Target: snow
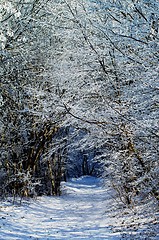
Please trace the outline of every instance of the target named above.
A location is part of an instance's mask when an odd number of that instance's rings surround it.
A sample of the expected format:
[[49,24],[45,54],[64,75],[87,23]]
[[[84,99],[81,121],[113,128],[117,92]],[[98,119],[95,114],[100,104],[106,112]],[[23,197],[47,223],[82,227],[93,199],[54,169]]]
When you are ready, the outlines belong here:
[[[135,238],[136,230],[129,232],[128,224],[136,224],[132,213],[130,209],[125,210],[125,213],[121,214],[120,204],[114,197],[114,193],[109,185],[103,186],[101,179],[87,176],[84,176],[77,179],[72,179],[66,183],[62,183],[62,196],[56,197],[50,197],[46,196],[38,197],[37,199],[28,201],[23,201],[21,205],[16,204],[14,205],[10,202],[2,202],[0,208],[0,240],[39,239],[45,240],[63,239],[67,240],[74,239],[104,239],[117,240],[125,237],[126,239],[147,239],[139,237],[145,229],[140,229],[138,237]],[[148,239],[159,239],[153,229],[149,238]],[[127,230],[121,230],[121,223],[126,225]],[[151,224],[154,220],[151,215]],[[149,224],[149,219],[147,216],[147,224]],[[144,228],[148,228],[148,226],[144,224]],[[142,222],[146,222],[144,218]]]

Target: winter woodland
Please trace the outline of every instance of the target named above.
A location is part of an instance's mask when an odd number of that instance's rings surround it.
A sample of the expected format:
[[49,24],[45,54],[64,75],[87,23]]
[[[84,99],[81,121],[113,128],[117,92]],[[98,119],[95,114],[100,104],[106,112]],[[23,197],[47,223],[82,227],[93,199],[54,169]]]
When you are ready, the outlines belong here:
[[133,207],[141,201],[146,202],[151,199],[155,205],[159,202],[159,157],[158,152],[159,132],[159,0],[77,0],[16,0],[0,0],[0,145],[0,194],[1,200],[11,197],[15,200],[19,198],[49,195],[61,195],[61,182],[77,177],[88,175],[101,178],[110,182],[122,204],[127,207]]

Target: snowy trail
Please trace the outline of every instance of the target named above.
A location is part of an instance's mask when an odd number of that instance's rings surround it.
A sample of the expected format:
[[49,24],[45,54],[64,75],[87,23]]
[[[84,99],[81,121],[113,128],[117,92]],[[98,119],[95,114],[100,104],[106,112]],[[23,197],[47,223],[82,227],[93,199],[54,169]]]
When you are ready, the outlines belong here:
[[38,239],[45,240],[63,239],[67,240],[74,239],[105,239],[116,240],[120,239],[120,232],[116,233],[111,230],[112,222],[112,218],[108,218],[109,205],[112,200],[107,190],[102,187],[99,179],[91,177],[82,177],[78,179],[73,179],[71,182],[65,183],[63,187],[64,195],[60,197],[40,197],[35,201],[31,201],[29,204],[25,203],[20,206],[15,206],[7,204],[3,204],[0,209],[0,240]]

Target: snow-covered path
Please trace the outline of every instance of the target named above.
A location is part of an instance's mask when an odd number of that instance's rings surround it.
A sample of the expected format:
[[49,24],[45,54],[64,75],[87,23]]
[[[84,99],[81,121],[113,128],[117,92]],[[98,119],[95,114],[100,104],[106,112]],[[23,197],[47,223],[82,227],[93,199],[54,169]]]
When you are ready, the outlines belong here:
[[25,202],[20,206],[7,205],[3,204],[0,209],[0,240],[37,239],[45,240],[63,239],[69,240],[72,239],[113,239],[120,239],[120,233],[113,233],[111,226],[111,220],[107,215],[109,211],[109,201],[112,201],[108,191],[101,186],[101,182],[99,179],[91,177],[82,177],[78,179],[74,179],[63,186],[64,195],[60,197],[41,197],[36,200],[29,203]]
[[121,208],[123,206],[109,185],[109,184],[103,188],[101,179],[86,176],[77,179],[73,179],[69,182],[63,184],[63,194],[59,197],[48,197],[46,196],[40,197],[36,200],[24,201],[21,206],[15,205],[9,202],[0,203],[0,240],[52,240],[72,240],[77,239],[82,240],[86,239],[93,240],[117,240],[121,239],[132,240],[159,240],[159,224],[158,220],[159,214],[156,212],[152,212],[151,202],[149,200],[145,205],[140,204],[133,208]]

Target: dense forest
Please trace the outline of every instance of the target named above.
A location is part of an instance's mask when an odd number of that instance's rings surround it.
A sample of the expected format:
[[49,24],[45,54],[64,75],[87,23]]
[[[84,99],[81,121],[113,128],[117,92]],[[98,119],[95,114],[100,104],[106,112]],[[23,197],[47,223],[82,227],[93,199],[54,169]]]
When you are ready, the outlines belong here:
[[138,198],[146,199],[150,197],[159,202],[159,157],[158,153],[159,133],[159,44],[159,2],[155,0],[88,0],[53,0],[1,0],[0,5],[0,158],[0,195],[2,199],[10,196],[17,197],[40,195],[60,195],[60,183],[70,178],[85,175],[101,176],[105,179],[109,178],[113,186],[123,203],[127,205],[133,205]]

